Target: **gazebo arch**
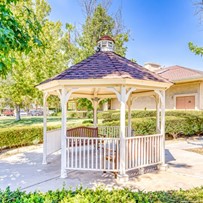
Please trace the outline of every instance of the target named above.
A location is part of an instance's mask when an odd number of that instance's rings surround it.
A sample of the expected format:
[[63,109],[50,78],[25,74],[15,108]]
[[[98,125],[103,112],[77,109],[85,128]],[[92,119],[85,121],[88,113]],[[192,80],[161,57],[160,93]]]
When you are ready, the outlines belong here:
[[[108,36],[104,36],[98,42],[99,46],[97,52],[93,55],[68,69],[58,75],[39,84],[37,88],[44,93],[43,101],[44,105],[44,126],[43,163],[47,164],[47,155],[61,148],[61,178],[67,178],[66,169],[85,170],[111,171],[118,173],[118,178],[122,180],[127,180],[128,178],[126,171],[151,165],[158,164],[164,166],[165,162],[164,146],[165,140],[165,90],[173,85],[165,79],[135,63],[113,52],[114,40]],[[131,122],[131,107],[133,98],[145,95],[154,96],[157,105],[157,134],[140,137],[132,135]],[[92,101],[94,109],[94,127],[91,129],[81,130],[75,129],[71,131],[71,129],[67,130],[66,123],[67,118],[66,113],[68,99],[87,98]],[[105,98],[117,98],[120,103],[120,126],[118,130],[119,136],[115,136],[115,129],[111,131],[112,135],[102,134],[98,133],[99,129],[96,122],[96,114],[99,101]],[[59,131],[53,131],[48,135],[46,118],[47,98],[50,95],[59,95],[62,112],[62,125],[59,136]],[[128,107],[128,127],[125,123],[125,112]],[[93,134],[89,133],[92,129]]]

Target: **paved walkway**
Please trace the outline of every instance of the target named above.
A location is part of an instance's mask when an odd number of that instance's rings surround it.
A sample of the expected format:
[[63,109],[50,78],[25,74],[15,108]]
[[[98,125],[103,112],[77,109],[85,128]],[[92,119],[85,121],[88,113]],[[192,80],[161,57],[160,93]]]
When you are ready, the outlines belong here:
[[197,186],[203,185],[203,155],[186,151],[183,149],[198,147],[190,144],[185,141],[178,141],[170,142],[172,141],[166,143],[166,157],[169,167],[167,171],[152,171],[143,175],[137,176],[133,176],[133,172],[131,172],[129,182],[122,184],[117,183],[112,174],[106,173],[106,174],[99,172],[72,171],[68,171],[68,178],[64,179],[59,179],[60,169],[60,154],[56,153],[49,158],[49,162],[46,166],[41,164],[42,156],[42,145],[22,148],[16,150],[12,150],[7,153],[0,155],[0,189],[4,189],[9,186],[13,189],[20,188],[27,191],[39,190],[44,191],[58,189],[63,187],[70,188],[74,188],[81,185],[84,187],[88,187],[93,188],[101,184],[110,189],[113,187],[130,187],[134,190],[141,190],[150,191],[161,190],[180,189],[178,188],[187,189]]

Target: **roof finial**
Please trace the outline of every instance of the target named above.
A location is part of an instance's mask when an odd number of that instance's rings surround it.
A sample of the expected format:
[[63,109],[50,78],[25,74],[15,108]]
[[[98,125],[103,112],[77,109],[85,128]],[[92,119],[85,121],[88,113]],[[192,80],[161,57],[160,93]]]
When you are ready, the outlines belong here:
[[106,35],[104,36],[103,36],[96,42],[98,42],[97,51],[114,51],[114,45],[115,41],[110,37]]

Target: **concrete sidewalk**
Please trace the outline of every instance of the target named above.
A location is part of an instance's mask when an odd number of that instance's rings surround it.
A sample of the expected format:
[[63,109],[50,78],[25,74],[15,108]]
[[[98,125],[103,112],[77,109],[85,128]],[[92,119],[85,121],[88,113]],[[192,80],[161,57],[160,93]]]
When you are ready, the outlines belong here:
[[5,189],[8,185],[12,189],[21,188],[22,190],[31,191],[38,190],[45,191],[59,189],[63,187],[68,188],[75,188],[81,185],[85,187],[93,188],[101,184],[105,186],[105,188],[111,189],[112,187],[116,187],[120,188],[125,187],[129,187],[133,190],[143,190],[148,191],[163,190],[180,189],[178,188],[187,189],[198,186],[203,185],[203,156],[196,153],[185,151],[184,149],[197,147],[196,146],[189,144],[185,141],[177,141],[171,142],[172,141],[166,143],[166,159],[169,167],[167,171],[152,171],[143,175],[135,176],[132,171],[130,174],[130,180],[126,183],[122,184],[118,184],[111,173],[76,171],[68,171],[68,178],[64,179],[60,179],[60,153],[56,153],[49,158],[49,162],[46,166],[41,164],[42,158],[42,146],[28,147],[23,148],[11,151],[8,153],[0,156],[0,188]]

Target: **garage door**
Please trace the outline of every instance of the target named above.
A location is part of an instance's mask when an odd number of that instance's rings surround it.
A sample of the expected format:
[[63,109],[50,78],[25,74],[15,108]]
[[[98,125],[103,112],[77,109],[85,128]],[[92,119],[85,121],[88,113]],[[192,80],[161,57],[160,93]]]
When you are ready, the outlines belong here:
[[176,109],[195,109],[195,96],[179,96],[181,97],[176,97]]

